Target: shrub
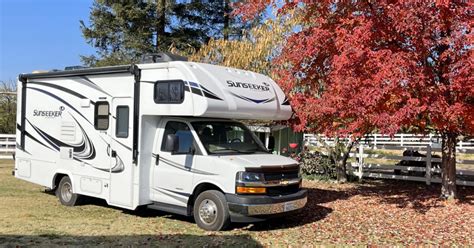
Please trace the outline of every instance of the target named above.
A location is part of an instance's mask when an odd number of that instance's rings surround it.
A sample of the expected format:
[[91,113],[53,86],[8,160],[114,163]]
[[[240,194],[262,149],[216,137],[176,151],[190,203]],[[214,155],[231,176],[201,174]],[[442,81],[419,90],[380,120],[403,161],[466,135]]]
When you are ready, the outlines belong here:
[[319,152],[314,152],[304,151],[293,157],[300,162],[301,170],[304,175],[318,175],[323,176],[329,178],[336,178],[336,170],[335,163],[327,156]]

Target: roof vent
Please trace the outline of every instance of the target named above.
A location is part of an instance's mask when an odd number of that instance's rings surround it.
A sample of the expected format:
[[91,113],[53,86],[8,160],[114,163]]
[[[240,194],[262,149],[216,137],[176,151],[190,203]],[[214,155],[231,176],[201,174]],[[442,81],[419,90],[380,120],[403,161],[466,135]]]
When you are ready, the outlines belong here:
[[183,56],[178,55],[169,53],[167,52],[162,52],[158,53],[146,54],[142,56],[141,63],[158,63],[162,62],[181,61],[188,61],[188,58]]
[[88,67],[77,65],[75,66],[67,66],[63,69],[66,71],[73,70],[77,70],[84,69],[88,68]]

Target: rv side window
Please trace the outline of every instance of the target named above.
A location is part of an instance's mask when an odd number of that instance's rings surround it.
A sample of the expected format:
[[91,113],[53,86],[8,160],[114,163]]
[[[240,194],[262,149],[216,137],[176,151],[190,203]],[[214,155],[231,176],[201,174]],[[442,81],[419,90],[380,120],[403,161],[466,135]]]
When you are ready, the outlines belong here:
[[177,104],[182,103],[184,99],[184,82],[179,80],[168,80],[166,81],[157,81],[155,84],[154,95],[154,99],[155,103]]
[[117,106],[116,113],[116,137],[121,138],[128,138],[129,126],[129,107],[127,106]]
[[184,123],[180,122],[170,121],[166,124],[162,142],[161,150],[164,151],[166,146],[166,138],[168,134],[174,134],[178,137],[179,143],[179,148],[177,153],[180,154],[188,154],[193,152],[191,151],[195,150],[195,148],[193,136],[188,125]]
[[94,125],[97,130],[107,130],[109,126],[109,103],[107,102],[96,102],[95,109],[94,121]]

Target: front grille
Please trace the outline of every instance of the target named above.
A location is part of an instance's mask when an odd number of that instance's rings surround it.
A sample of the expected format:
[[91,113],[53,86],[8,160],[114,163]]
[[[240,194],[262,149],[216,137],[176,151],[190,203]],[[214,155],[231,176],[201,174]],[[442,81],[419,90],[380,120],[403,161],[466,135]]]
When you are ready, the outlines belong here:
[[[272,172],[268,172],[264,173],[265,182],[266,181],[270,182],[275,181],[279,181],[293,179],[298,178],[298,169],[289,171]],[[299,191],[299,184],[291,184],[293,185],[288,185],[272,187],[268,187],[267,190],[267,195],[271,196],[286,195],[296,193]]]
[[272,196],[282,195],[286,195],[296,193],[299,191],[299,184],[295,184],[291,185],[283,186],[272,187],[268,187],[267,190],[267,195]]
[[[265,166],[254,168],[256,167],[250,168],[246,168],[246,171],[261,173],[264,175],[264,180],[270,184],[275,183],[279,184],[279,182],[298,178],[299,170],[299,165],[295,164],[290,165],[280,166]],[[299,184],[288,184],[290,185],[273,186],[267,187],[267,191],[266,195],[273,196],[286,195],[296,193],[300,190]]]
[[264,177],[266,181],[275,181],[287,179],[291,179],[298,178],[298,170],[294,171],[284,172],[278,172],[264,173]]

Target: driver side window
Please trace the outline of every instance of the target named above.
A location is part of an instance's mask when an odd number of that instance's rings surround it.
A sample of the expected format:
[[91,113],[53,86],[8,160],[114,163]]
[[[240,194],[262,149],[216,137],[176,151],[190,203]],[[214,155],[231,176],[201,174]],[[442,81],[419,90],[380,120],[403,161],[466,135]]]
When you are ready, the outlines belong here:
[[195,150],[194,139],[189,127],[186,123],[173,121],[170,121],[166,124],[165,129],[162,141],[161,151],[165,151],[166,144],[167,138],[166,140],[167,135],[171,134],[175,134],[178,138],[179,142],[179,148],[177,153],[182,154],[187,154],[192,153],[193,150]]
[[242,128],[237,126],[233,126],[232,129],[231,129],[226,132],[226,136],[228,137],[228,141],[229,143],[236,142],[240,142],[253,143],[253,139],[247,135],[246,134]]

